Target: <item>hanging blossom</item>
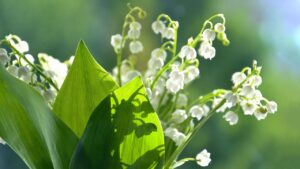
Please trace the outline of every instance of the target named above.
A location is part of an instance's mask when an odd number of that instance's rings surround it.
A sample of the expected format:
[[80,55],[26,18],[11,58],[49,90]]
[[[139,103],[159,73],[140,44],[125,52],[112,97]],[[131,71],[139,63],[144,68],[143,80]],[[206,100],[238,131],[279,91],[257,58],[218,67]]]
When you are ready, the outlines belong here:
[[152,30],[153,30],[155,34],[160,34],[162,38],[164,38],[170,40],[174,40],[175,38],[176,32],[174,28],[169,25],[167,27],[164,22],[160,20],[157,20],[152,23]]
[[170,138],[174,141],[177,146],[181,145],[186,139],[186,137],[183,133],[179,131],[175,128],[170,127],[168,128],[164,131],[165,135],[165,136]]
[[[172,20],[169,16],[163,14],[158,16],[151,26],[154,33],[160,36],[162,44],[151,51],[148,61],[146,70],[143,73],[135,69],[135,59],[132,60],[131,56],[124,59],[119,65],[119,67],[114,68],[112,74],[115,79],[120,78],[121,85],[127,82],[136,76],[142,76],[150,102],[157,113],[160,119],[166,139],[166,143],[173,146],[167,146],[166,151],[170,152],[173,158],[179,156],[171,153],[177,153],[173,148],[182,148],[190,138],[214,112],[223,113],[222,116],[230,125],[237,125],[241,109],[244,115],[254,116],[259,120],[266,118],[267,114],[275,113],[277,110],[277,104],[264,98],[258,88],[262,84],[262,79],[260,75],[260,68],[255,65],[251,68],[246,68],[239,72],[233,73],[232,78],[233,86],[232,90],[219,89],[212,92],[197,99],[190,99],[185,89],[188,86],[195,80],[200,77],[200,62],[202,58],[212,60],[216,55],[216,50],[213,45],[215,40],[221,41],[225,46],[229,44],[226,33],[225,20],[224,16],[221,14],[216,15],[207,20],[197,36],[189,38],[186,44],[179,49],[177,45],[177,32],[179,25],[177,21]],[[134,55],[144,50],[143,47],[139,41],[141,25],[133,19],[133,21],[124,21],[129,25],[129,29],[125,37],[113,35],[113,46],[117,55],[121,55],[116,48],[117,45],[121,51],[125,46],[126,40],[129,40],[129,52]],[[175,168],[190,160],[196,161],[202,167],[208,166],[211,160],[210,153],[203,149],[195,158],[190,158],[179,160],[175,159],[169,166]],[[221,19],[223,22],[212,22],[217,18]],[[197,59],[197,55],[202,56]]]
[[196,160],[197,164],[201,166],[202,167],[207,167],[210,163],[211,162],[210,153],[205,149],[203,150],[198,154],[197,153]]
[[184,85],[184,72],[179,70],[178,66],[177,65],[173,65],[173,67],[171,73],[169,74],[169,78],[166,82],[166,86],[167,90],[173,93],[177,93],[179,90],[183,89]]
[[226,121],[228,121],[230,125],[236,125],[239,119],[237,113],[233,110],[241,107],[244,115],[250,116],[254,116],[258,120],[262,120],[266,118],[268,114],[274,114],[277,110],[277,103],[273,101],[270,101],[263,97],[262,93],[258,88],[262,83],[262,79],[260,75],[261,67],[257,67],[254,61],[254,67],[252,71],[251,68],[248,68],[247,75],[244,71],[240,72],[237,72],[232,75],[232,79],[233,85],[236,90],[234,91],[228,91],[224,94],[214,98],[213,107],[216,107],[223,99],[225,102],[223,105],[217,109],[217,112],[228,112],[223,116]]
[[207,116],[209,111],[209,107],[206,105],[201,105],[203,106],[198,105],[194,105],[194,106],[190,108],[189,112],[191,116],[192,117],[197,119],[198,121],[202,119],[202,117],[203,117]]
[[[29,50],[29,46],[27,42],[23,40],[19,37],[15,35],[9,35],[4,39],[12,50],[9,54],[4,48],[0,48],[0,62],[6,69],[11,75],[23,81],[28,84],[33,86],[45,99],[48,103],[52,104],[55,99],[57,94],[57,90],[61,87],[66,76],[69,68],[72,63],[74,59],[74,56],[62,63],[57,59],[44,53],[38,54],[38,62],[31,54],[27,53]],[[46,77],[52,81],[54,85],[56,85],[57,89],[44,78]],[[43,72],[43,76],[39,74]]]

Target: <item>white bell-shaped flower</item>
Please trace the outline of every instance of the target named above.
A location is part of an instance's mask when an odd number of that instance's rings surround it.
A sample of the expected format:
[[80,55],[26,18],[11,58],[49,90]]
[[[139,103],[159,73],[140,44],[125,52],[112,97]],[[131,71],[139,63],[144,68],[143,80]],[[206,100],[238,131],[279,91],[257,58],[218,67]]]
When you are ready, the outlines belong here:
[[38,56],[39,60],[46,75],[49,76],[58,87],[59,88],[61,87],[68,72],[68,68],[67,64],[61,62],[57,59],[51,56],[44,53],[39,53]]
[[29,75],[30,73],[30,69],[26,66],[21,66],[20,68],[19,66],[18,73],[18,77],[25,77]]
[[[215,97],[213,100],[212,107],[214,108],[218,106],[221,102],[222,101],[224,96],[220,96],[222,97]],[[221,107],[216,110],[216,112],[221,113],[221,112],[225,112],[228,107],[227,104],[223,104]]]
[[187,106],[188,102],[188,98],[185,94],[181,93],[178,95],[178,97],[176,103],[176,107],[179,108],[181,108]]
[[253,115],[255,111],[257,108],[256,102],[255,104],[252,100],[242,100],[240,104],[242,108],[245,115]]
[[192,60],[196,58],[197,56],[197,55],[196,51],[193,47],[189,46],[186,45],[182,47],[180,53],[179,52],[179,57],[183,59],[186,58],[188,60]]
[[0,65],[1,63],[4,67],[10,60],[10,59],[7,52],[4,48],[0,48]]
[[111,45],[116,49],[120,49],[122,45],[122,39],[123,39],[121,35],[120,34],[116,34],[112,36],[111,37]]
[[247,76],[243,73],[241,72],[235,72],[232,76],[231,80],[232,80],[233,83],[236,87],[238,85],[245,80]]
[[253,98],[255,94],[255,90],[256,92],[255,88],[249,85],[244,85],[246,86],[243,86],[240,92],[240,95],[244,96],[248,98]]
[[157,70],[162,68],[164,64],[164,60],[162,58],[156,57],[151,57],[148,62],[148,68],[151,69]]
[[266,108],[264,107],[258,107],[254,112],[254,116],[255,116],[257,120],[262,120],[266,118],[268,113]]
[[175,30],[172,28],[168,27],[167,29],[166,27],[162,33],[162,37],[168,39],[174,39],[175,37]]
[[[31,54],[26,54],[24,55],[27,60],[31,63],[34,64],[35,59],[34,58]],[[29,65],[26,60],[21,57],[20,58],[17,54],[16,56],[18,60],[19,58],[21,65],[23,65],[24,66]]]
[[162,33],[163,33],[163,32],[166,28],[165,24],[161,21],[157,20],[158,21],[154,21],[152,24],[152,30],[153,30],[155,34]]
[[224,97],[225,97],[226,101],[226,104],[228,108],[230,108],[236,105],[238,101],[238,96],[230,91],[226,93]]
[[15,44],[15,47],[19,52],[24,53],[29,51],[29,46],[27,42],[25,41],[20,41],[19,43]]
[[181,109],[176,109],[172,114],[172,118],[171,118],[173,122],[177,123],[178,124],[179,124],[186,120],[188,116],[187,115],[185,110]]
[[21,38],[15,35],[11,35],[11,34],[5,37],[6,39],[7,40],[8,40],[13,47],[21,53],[24,53],[29,51],[29,46],[27,42],[22,40],[21,39]]
[[227,122],[229,122],[230,125],[234,125],[237,124],[237,123],[239,119],[237,114],[232,111],[228,111],[223,117]]
[[203,31],[202,38],[205,42],[206,41],[210,42],[214,40],[216,36],[215,32],[213,30],[209,29],[206,29]]
[[200,72],[198,68],[197,67],[192,65],[193,66],[188,66],[184,71],[185,75],[184,80],[185,84],[189,83],[198,77],[199,77]]
[[18,70],[19,68],[17,66],[13,65],[9,65],[7,68],[7,70],[12,76],[17,77],[18,77]]
[[139,32],[142,28],[142,26],[139,22],[135,21],[133,22],[131,22],[129,26],[130,29],[133,30],[139,30]]
[[202,106],[196,105],[192,107],[191,108],[189,111],[189,115],[190,113],[191,117],[198,119],[196,120],[201,120],[204,115],[205,115],[205,110],[201,107]]
[[124,76],[125,76],[124,83],[128,82],[135,78],[136,77],[141,75],[141,73],[139,71],[135,70],[131,70],[127,72]]
[[174,65],[170,74],[169,73],[169,78],[166,83],[166,88],[171,92],[175,94],[176,93],[180,90],[183,89],[184,85],[184,72],[180,71],[177,66]]
[[209,43],[205,41],[203,42],[202,42],[198,51],[199,55],[205,58],[206,59],[210,59],[210,60],[214,58],[216,53],[216,51],[214,47]]
[[135,54],[143,51],[144,48],[142,43],[139,41],[132,41],[131,43],[130,41],[129,48],[131,52],[131,53]]
[[168,127],[164,132],[164,134],[165,136],[170,138],[174,138],[174,137],[178,132],[178,130],[177,129],[172,127]]
[[250,80],[252,85],[255,87],[257,87],[261,85],[262,84],[262,80],[261,76],[257,75],[252,76],[252,79]]
[[182,142],[183,144],[186,139],[186,135],[182,134],[184,133],[178,132],[177,132],[173,139],[174,143],[175,141],[176,146],[178,146],[182,144]]
[[151,53],[151,58],[159,58],[163,59],[164,62],[167,56],[167,53],[164,49],[158,48],[154,49]]
[[210,154],[205,148],[204,150],[202,150],[198,155],[197,153],[196,160],[197,164],[201,166],[201,167],[205,167],[208,166],[211,161]]
[[224,24],[220,23],[218,23],[214,25],[214,30],[219,33],[221,33],[225,32],[225,28],[226,29]]
[[133,39],[138,39],[140,36],[140,30],[132,29],[130,29],[127,34],[128,38]]
[[274,114],[277,110],[277,103],[273,101],[268,101],[266,105],[266,110],[267,108],[268,113],[270,113]]

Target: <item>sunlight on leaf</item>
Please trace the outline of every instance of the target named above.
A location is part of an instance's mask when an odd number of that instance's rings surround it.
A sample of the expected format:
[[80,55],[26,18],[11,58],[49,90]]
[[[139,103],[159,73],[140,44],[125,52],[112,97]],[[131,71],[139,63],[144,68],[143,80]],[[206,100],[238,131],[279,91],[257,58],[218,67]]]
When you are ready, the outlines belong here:
[[63,120],[76,134],[79,138],[82,134],[82,133],[91,114],[98,104],[111,92],[118,87],[112,78],[95,60],[87,48],[85,44],[81,41],[78,46],[74,62],[68,74],[58,95],[54,104],[53,110],[61,120]]
[[78,140],[75,134],[62,122],[61,122],[49,108],[42,97],[32,88],[26,84],[8,74],[1,66],[0,68],[0,135],[7,143],[24,161],[31,169],[64,169],[68,168],[69,162]]
[[102,168],[141,168],[162,168],[164,157],[164,140],[162,128],[157,115],[154,111],[147,97],[145,89],[140,78],[136,78],[124,86],[116,90],[104,100],[101,103],[94,111],[88,123],[85,131],[75,153],[71,164],[71,168],[82,169],[86,167],[91,169]]

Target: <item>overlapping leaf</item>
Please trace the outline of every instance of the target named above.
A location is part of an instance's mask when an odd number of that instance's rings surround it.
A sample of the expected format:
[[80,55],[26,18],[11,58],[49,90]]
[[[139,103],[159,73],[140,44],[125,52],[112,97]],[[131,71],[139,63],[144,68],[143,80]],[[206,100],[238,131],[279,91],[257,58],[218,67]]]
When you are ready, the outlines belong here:
[[87,122],[90,116],[93,111],[102,100],[110,93],[118,87],[112,78],[95,60],[83,42],[81,41],[78,46],[76,53],[74,62],[68,74],[58,95],[54,104],[53,110],[61,120],[65,122],[76,134],[79,138],[81,135],[85,128]]
[[0,135],[8,144],[24,161],[31,169],[64,169],[68,168],[70,159],[78,141],[76,136],[64,123],[60,121],[48,107],[44,100],[34,89],[17,79],[11,76],[0,66]]
[[162,168],[162,164],[164,159],[164,143],[163,132],[158,118],[147,98],[145,89],[140,78],[136,78],[124,86],[116,90],[104,100],[101,103],[95,110],[90,118],[85,131],[83,135],[72,160],[71,167],[73,169],[83,169],[87,168],[92,169],[104,168],[108,169],[119,168],[133,168],[142,169],[151,168]]

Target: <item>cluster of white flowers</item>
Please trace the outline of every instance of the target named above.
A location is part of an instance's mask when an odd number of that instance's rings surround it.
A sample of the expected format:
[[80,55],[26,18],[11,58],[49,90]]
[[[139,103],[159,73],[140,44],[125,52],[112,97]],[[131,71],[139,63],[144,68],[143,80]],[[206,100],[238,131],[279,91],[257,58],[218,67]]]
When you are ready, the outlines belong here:
[[126,36],[124,37],[123,38],[121,34],[116,34],[111,37],[111,44],[114,48],[117,53],[119,53],[122,48],[124,48],[126,40],[128,39],[131,40],[129,44],[129,49],[132,54],[136,54],[142,52],[144,48],[142,43],[138,40],[140,36],[142,27],[140,23],[136,21],[133,21],[129,23],[129,29]]
[[[184,94],[184,89],[192,82],[200,76],[199,64],[200,60],[197,58],[197,54],[201,56],[205,59],[211,60],[215,57],[216,51],[213,45],[213,40],[218,39],[225,45],[229,44],[225,31],[225,19],[222,14],[218,14],[206,21],[204,26],[195,38],[192,37],[188,39],[187,44],[182,46],[178,53],[177,48],[177,32],[179,25],[178,21],[173,21],[169,16],[162,14],[153,22],[151,26],[154,33],[161,35],[162,41],[162,45],[152,50],[150,58],[147,64],[147,68],[144,73],[139,71],[134,68],[134,63],[127,59],[123,59],[119,67],[114,68],[112,73],[114,78],[119,79],[121,85],[129,81],[136,76],[141,75],[143,78],[151,104],[157,112],[163,125],[165,137],[174,142],[175,146],[180,147],[188,138],[197,124],[202,123],[203,119],[209,115],[212,111],[223,112],[228,111],[223,116],[230,125],[235,125],[238,121],[238,117],[235,111],[230,109],[236,108],[238,105],[245,109],[245,104],[249,106],[250,98],[246,86],[256,87],[260,84],[252,81],[259,81],[258,76],[251,76],[247,82],[238,79],[241,78],[248,79],[248,75],[235,75],[234,82],[236,86],[236,90],[222,90],[222,92],[213,92],[209,99],[204,101],[200,98],[199,102],[194,103],[190,103],[186,94]],[[130,23],[129,30],[126,37],[119,35],[113,35],[110,41],[118,56],[120,50],[125,46],[125,42],[127,38],[132,40],[129,48],[132,54],[138,53],[136,49],[142,49],[136,39],[140,37],[140,33],[141,25],[135,21]],[[205,150],[197,156],[197,163],[202,166],[206,166],[210,163],[209,153]],[[258,115],[263,109],[258,103],[259,98],[255,96],[257,108],[252,113],[258,118],[262,119],[262,114]],[[265,108],[273,107],[271,112],[275,112],[274,105],[275,102],[268,102]],[[221,18],[222,22],[212,23],[213,18]],[[198,54],[195,47],[199,44]],[[244,85],[238,86],[241,82]],[[258,89],[255,94],[258,95]]]
[[157,20],[152,23],[152,30],[153,30],[155,34],[161,34],[162,38],[168,39],[171,40],[175,39],[176,32],[174,28],[170,26],[166,26],[164,22],[160,20]]
[[[268,114],[274,114],[277,110],[277,102],[266,100],[258,89],[262,82],[262,79],[260,75],[261,67],[257,67],[257,63],[255,61],[252,68],[245,67],[241,72],[234,73],[232,77],[233,87],[231,90],[218,89],[193,101],[187,95],[184,90],[191,83],[200,76],[199,64],[201,59],[197,58],[197,53],[205,59],[213,59],[216,54],[216,50],[213,46],[213,41],[216,39],[220,40],[224,45],[228,45],[229,41],[225,32],[225,17],[221,14],[215,15],[207,20],[197,36],[189,38],[186,44],[177,51],[177,32],[179,27],[179,23],[171,19],[168,15],[162,14],[152,23],[151,27],[155,34],[159,34],[162,39],[162,45],[152,50],[145,72],[141,72],[135,69],[135,63],[133,57],[144,50],[144,46],[140,40],[142,25],[136,19],[132,13],[138,12],[138,18],[142,19],[145,15],[144,11],[140,7],[130,8],[130,12],[126,15],[123,27],[122,34],[116,34],[111,37],[111,43],[118,58],[117,66],[112,70],[112,75],[121,86],[137,76],[142,76],[151,104],[156,111],[159,117],[164,130],[164,134],[166,138],[166,152],[175,153],[177,148],[183,147],[190,138],[206,121],[214,112],[220,112],[224,113],[223,118],[231,125],[237,124],[239,119],[238,113],[241,108],[244,115],[253,115],[259,120],[265,119]],[[11,48],[10,54],[4,48],[0,48],[0,66],[4,66],[10,74],[31,85],[44,96],[45,99],[51,104],[55,99],[58,91],[62,85],[69,68],[73,61],[73,57],[63,63],[49,55],[42,53],[38,54],[38,64],[32,55],[28,54],[29,46],[26,41],[21,40],[18,36],[10,35],[5,38],[4,42]],[[210,154],[205,148],[193,160],[203,167],[208,166],[211,161]],[[125,53],[123,50],[129,40],[129,58],[123,58]],[[176,162],[173,158],[173,167],[182,165],[186,160]],[[222,22],[213,22],[220,18]],[[5,143],[0,137],[0,143],[5,144]],[[198,53],[195,46],[199,46]],[[178,157],[177,153],[171,157]]]
[[[12,50],[9,54],[6,49],[0,47],[0,61],[2,66],[4,66],[9,73],[19,79],[33,86],[39,92],[44,96],[45,100],[52,104],[57,94],[57,91],[61,86],[66,76],[68,71],[68,67],[73,63],[74,57],[72,57],[68,60],[63,63],[56,59],[44,53],[38,54],[38,64],[32,55],[27,53],[29,50],[29,46],[27,42],[15,35],[9,35],[5,37],[5,41]],[[49,83],[48,79],[52,81],[53,85]]]
[[256,62],[254,62],[253,70],[250,68],[245,69],[246,73],[243,71],[234,73],[232,77],[233,86],[234,90],[227,92],[214,98],[213,107],[215,107],[224,99],[224,104],[215,111],[220,112],[225,112],[227,113],[223,116],[225,120],[229,122],[230,125],[236,125],[239,119],[236,111],[241,107],[243,111],[244,115],[254,115],[257,120],[262,120],[266,118],[268,114],[274,114],[277,110],[277,103],[273,101],[270,101],[263,97],[262,93],[258,89],[262,82],[262,78],[259,75],[261,68],[256,66]]

